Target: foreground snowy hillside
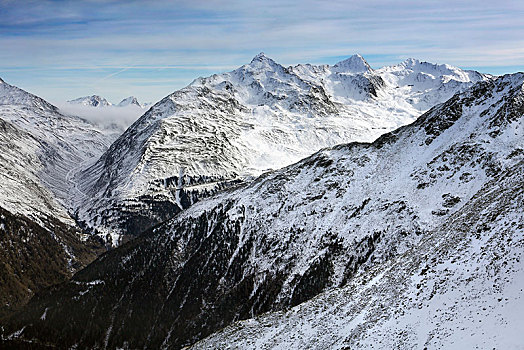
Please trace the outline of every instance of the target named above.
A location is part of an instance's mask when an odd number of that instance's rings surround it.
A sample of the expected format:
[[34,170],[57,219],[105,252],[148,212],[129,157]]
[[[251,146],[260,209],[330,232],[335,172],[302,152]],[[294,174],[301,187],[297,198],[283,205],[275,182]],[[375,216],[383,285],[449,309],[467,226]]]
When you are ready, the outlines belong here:
[[522,337],[524,305],[524,214],[522,208],[524,201],[524,166],[522,162],[504,171],[493,181],[488,183],[462,208],[425,236],[420,242],[388,262],[358,273],[346,287],[326,292],[311,300],[287,311],[266,314],[260,317],[236,323],[198,343],[190,349],[419,349],[521,349],[523,345]]
[[175,212],[221,187],[226,187],[251,176],[288,165],[324,147],[351,141],[371,141],[386,132],[406,124],[438,102],[442,102],[476,82],[490,80],[489,76],[444,65],[440,66],[411,60],[375,71],[357,54],[333,66],[301,65],[285,68],[263,54],[259,54],[249,63],[231,72],[197,79],[189,86],[173,93],[156,104],[125,132],[102,157],[98,162],[75,177],[80,189],[86,196],[76,204],[79,218],[102,235],[111,234],[116,244],[121,233],[137,234],[146,228],[168,218]]
[[[521,283],[510,280],[522,277],[522,183],[524,148],[524,74],[520,73],[478,83],[427,112],[413,123],[381,137],[372,143],[352,143],[325,149],[287,168],[263,175],[250,184],[200,202],[138,238],[106,254],[74,276],[73,280],[38,296],[5,323],[2,337],[5,342],[80,348],[182,348],[238,320],[303,304],[285,313],[268,314],[259,319],[237,324],[199,344],[221,349],[224,341],[255,347],[284,346],[293,334],[298,345],[365,347],[365,342],[375,340],[385,348],[426,344],[437,348],[474,333],[473,344],[490,345],[500,336],[479,323],[489,320],[503,335],[513,336],[516,316],[503,308],[523,309]],[[450,335],[458,321],[463,329]]]

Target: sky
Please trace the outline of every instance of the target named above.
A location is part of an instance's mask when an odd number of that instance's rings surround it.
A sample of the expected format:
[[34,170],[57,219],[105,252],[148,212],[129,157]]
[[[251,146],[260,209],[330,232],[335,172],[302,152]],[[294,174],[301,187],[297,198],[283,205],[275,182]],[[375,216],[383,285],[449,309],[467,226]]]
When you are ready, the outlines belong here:
[[446,63],[487,73],[498,74],[524,71],[524,0],[475,1],[457,0],[428,0],[406,1],[366,0],[362,1],[312,0],[221,1],[215,0],[170,1],[96,0],[85,1],[31,0],[0,0],[0,78],[55,103],[87,95],[98,94],[115,103],[132,94],[142,102],[155,102],[174,91],[187,85],[197,77],[228,71],[247,63],[260,51],[285,66],[301,63],[333,64],[358,52],[375,68],[396,63],[410,57],[435,63]]

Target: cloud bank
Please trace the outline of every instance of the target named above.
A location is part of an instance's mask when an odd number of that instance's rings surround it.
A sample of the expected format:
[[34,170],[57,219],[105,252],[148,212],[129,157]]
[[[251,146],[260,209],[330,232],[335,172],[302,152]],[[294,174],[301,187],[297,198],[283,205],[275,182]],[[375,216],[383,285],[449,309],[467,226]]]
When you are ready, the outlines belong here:
[[116,132],[122,132],[126,129],[143,114],[148,110],[135,105],[131,105],[120,107],[114,106],[98,107],[94,107],[77,104],[72,104],[65,102],[57,105],[63,114],[78,116],[105,129],[115,129]]

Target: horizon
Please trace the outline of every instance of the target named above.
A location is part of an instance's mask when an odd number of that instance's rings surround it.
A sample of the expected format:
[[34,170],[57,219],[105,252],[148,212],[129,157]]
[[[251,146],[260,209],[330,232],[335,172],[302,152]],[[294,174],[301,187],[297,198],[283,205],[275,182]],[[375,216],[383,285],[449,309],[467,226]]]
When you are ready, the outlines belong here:
[[0,26],[0,45],[9,49],[0,51],[0,77],[7,82],[55,103],[91,95],[100,95],[114,104],[129,96],[136,96],[140,102],[155,102],[190,83],[196,78],[230,71],[250,62],[255,55],[262,52],[284,66],[302,63],[321,64],[334,64],[357,53],[361,54],[374,69],[399,63],[409,57],[437,64],[445,64],[495,75],[524,71],[524,23],[520,20],[524,14],[524,4],[514,0],[493,4],[484,0],[473,4],[468,1],[433,1],[422,3],[406,0],[395,2],[395,7],[385,0],[364,3],[335,1],[328,3],[312,0],[302,1],[298,7],[293,1],[270,1],[256,6],[251,2],[196,1],[189,4],[179,1],[153,1],[146,4],[136,1],[28,1],[0,0],[2,19]]
[[[230,67],[219,72],[211,72],[207,75],[196,76],[190,80],[187,84],[181,86],[155,100],[148,101],[140,99],[137,95],[130,94],[114,100],[100,94],[94,93],[63,100],[51,100],[44,97],[13,83],[7,81],[0,76],[0,80],[1,80],[8,84],[19,87],[28,92],[36,95],[52,103],[52,104],[64,106],[64,103],[72,102],[73,100],[96,96],[106,99],[112,106],[117,106],[119,103],[128,98],[133,97],[137,98],[138,102],[142,104],[154,104],[173,92],[174,92],[187,86],[194,80],[200,77],[208,77],[214,74],[219,74],[231,71],[249,63],[250,62],[234,67]],[[501,67],[477,67],[469,68],[450,65],[465,70],[474,70],[486,74],[490,74],[496,76],[501,76],[507,74],[524,73],[524,66],[515,66],[516,70],[511,70],[507,65],[508,71],[503,70],[498,73],[494,73],[488,69],[496,69]],[[436,63],[412,57],[406,58],[400,61],[386,65],[380,66],[374,66],[368,61],[364,55],[361,55],[369,64],[373,70],[377,70],[381,68],[399,64],[409,59],[415,59],[423,63],[428,63],[438,65],[447,64],[449,63],[442,62]],[[317,65],[334,65],[358,53],[346,56],[337,56],[335,61],[331,63],[314,63]],[[302,62],[288,65],[281,65],[286,67],[310,63],[308,62]],[[252,57],[253,58],[260,54],[262,54],[272,59],[279,64],[279,62],[261,51],[260,53]],[[489,70],[482,70],[482,68],[485,68]]]

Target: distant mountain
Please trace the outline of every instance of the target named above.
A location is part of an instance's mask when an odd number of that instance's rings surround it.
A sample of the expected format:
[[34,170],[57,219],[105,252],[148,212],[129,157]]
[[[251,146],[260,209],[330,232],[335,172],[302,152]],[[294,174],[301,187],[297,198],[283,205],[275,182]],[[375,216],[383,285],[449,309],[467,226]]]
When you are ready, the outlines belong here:
[[[292,165],[264,175],[245,185],[203,200],[164,223],[155,226],[136,239],[102,256],[67,282],[35,297],[28,305],[2,324],[3,341],[68,348],[183,348],[219,330],[194,348],[364,348],[379,345],[384,348],[447,348],[450,344],[484,348],[504,344],[511,348],[520,334],[524,264],[522,258],[524,179],[524,73],[480,81],[426,112],[412,123],[380,137],[371,143],[354,142],[324,149]],[[124,146],[118,154],[114,145],[102,159],[108,161],[107,154],[119,156],[139,144],[122,140],[138,140],[136,131],[155,133],[153,117],[183,111],[186,105],[172,98],[202,93],[202,85],[175,94],[155,106],[114,144]],[[224,109],[235,104],[218,99],[220,93],[208,91],[205,99]],[[257,316],[263,316],[226,327],[233,322]],[[289,84],[295,87],[303,81],[290,79]],[[272,77],[261,70],[256,70],[259,77]],[[308,97],[297,93],[294,102]],[[286,86],[267,78],[278,87]],[[189,111],[195,112],[192,98]],[[261,65],[273,63],[262,59]]]
[[331,69],[335,72],[348,73],[371,73],[374,71],[371,67],[361,55],[356,54],[334,65]]
[[142,108],[143,107],[138,101],[136,97],[132,96],[131,96],[122,100],[117,106],[121,107],[131,105],[135,105]]
[[75,104],[79,104],[87,106],[96,107],[104,107],[111,106],[113,105],[104,98],[97,95],[90,95],[92,96],[87,96],[68,101],[68,103]]
[[78,104],[91,107],[123,107],[131,105],[137,106],[141,108],[144,108],[152,104],[148,103],[142,104],[138,102],[137,98],[133,96],[130,96],[124,99],[116,105],[109,102],[104,98],[100,96],[95,95],[88,96],[82,97],[72,100],[67,101],[68,103],[73,104]]
[[75,179],[86,198],[77,204],[78,216],[86,225],[105,237],[108,233],[116,243],[122,233],[137,234],[146,228],[167,218],[201,198],[270,169],[282,168],[325,147],[352,141],[372,141],[382,134],[412,121],[423,112],[477,82],[491,80],[490,76],[445,65],[441,66],[410,60],[394,66],[373,70],[361,55],[355,55],[334,65],[300,65],[285,68],[264,54],[258,54],[250,63],[230,72],[197,79],[187,87],[173,93],[156,104],[129,128],[93,166],[79,174]]
[[482,81],[493,77],[492,76],[469,70],[465,70],[445,64],[439,65],[426,62],[422,62],[416,59],[410,58],[399,64],[382,68],[379,72],[384,79],[391,83],[396,85],[400,89],[405,86],[410,87],[410,103],[419,108],[427,109],[442,101],[443,97],[451,97],[454,91],[460,90],[464,83]]

